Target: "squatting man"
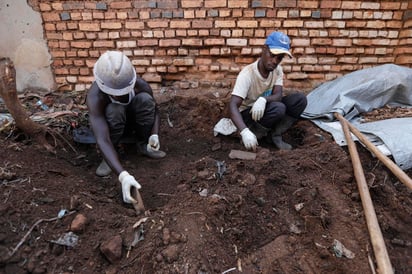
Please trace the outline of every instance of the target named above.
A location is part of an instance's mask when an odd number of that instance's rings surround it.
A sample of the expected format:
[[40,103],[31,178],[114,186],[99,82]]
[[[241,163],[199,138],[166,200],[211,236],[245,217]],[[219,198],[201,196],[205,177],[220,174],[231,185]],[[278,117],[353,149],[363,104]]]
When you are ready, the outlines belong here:
[[283,96],[283,79],[284,75],[280,63],[285,56],[292,58],[290,51],[290,38],[285,34],[277,31],[272,33],[267,37],[259,59],[243,68],[237,77],[233,91],[232,90],[229,106],[231,119],[240,133],[242,141],[246,149],[255,151],[258,144],[258,140],[266,136],[271,140],[276,147],[280,149],[288,150],[293,149],[291,145],[283,141],[282,134],[293,125],[303,112],[307,104],[307,100],[305,95],[300,93],[294,93]]
[[87,104],[89,112],[89,121],[99,148],[103,156],[103,160],[96,170],[96,176],[107,176],[113,171],[117,175],[122,187],[122,194],[124,203],[137,203],[131,195],[132,187],[140,190],[141,186],[135,178],[124,169],[120,162],[116,148],[124,136],[133,136],[139,152],[146,156],[159,159],[165,157],[166,153],[160,150],[159,131],[160,119],[157,106],[150,85],[136,74],[135,69],[127,56],[121,52],[115,51],[109,51],[100,56],[94,66],[93,71],[95,79],[87,95]]

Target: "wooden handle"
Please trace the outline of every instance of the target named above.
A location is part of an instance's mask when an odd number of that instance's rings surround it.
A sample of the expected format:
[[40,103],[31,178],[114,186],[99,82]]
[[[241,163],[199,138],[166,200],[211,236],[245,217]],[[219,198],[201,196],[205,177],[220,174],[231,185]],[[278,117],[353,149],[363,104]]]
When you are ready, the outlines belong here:
[[355,176],[361,198],[367,224],[374,252],[377,262],[379,273],[390,274],[394,273],[380,228],[378,222],[365,177],[358,153],[354,142],[352,139],[349,129],[349,122],[339,114],[335,112],[335,117],[339,120],[342,126],[350,153]]
[[134,187],[133,187],[131,191],[132,196],[137,202],[138,203],[133,203],[133,207],[135,208],[137,215],[144,213],[145,209],[142,198],[140,194],[139,190]]
[[335,117],[340,121],[345,120],[350,130],[368,149],[382,162],[383,162],[388,169],[404,184],[410,189],[412,190],[412,179],[401,169],[391,160],[385,155],[371,142],[355,127],[348,122],[341,114],[335,112]]

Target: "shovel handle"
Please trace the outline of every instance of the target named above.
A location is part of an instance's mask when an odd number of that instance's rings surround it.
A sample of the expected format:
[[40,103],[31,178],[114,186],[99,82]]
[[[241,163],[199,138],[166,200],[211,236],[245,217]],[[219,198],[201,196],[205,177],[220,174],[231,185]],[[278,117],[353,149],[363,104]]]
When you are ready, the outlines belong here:
[[381,231],[379,225],[372,201],[364,174],[361,162],[355,143],[352,138],[350,132],[350,123],[341,115],[335,112],[335,116],[340,122],[346,139],[350,154],[355,177],[357,182],[359,193],[360,194],[370,238],[377,262],[379,273],[390,274],[394,273]]
[[133,187],[131,191],[132,196],[137,202],[138,203],[133,203],[133,206],[136,211],[136,212],[138,215],[144,212],[145,210],[145,209],[142,198],[138,189],[134,187]]
[[335,117],[340,121],[346,123],[352,133],[381,161],[401,182],[411,190],[412,190],[412,180],[404,171],[385,155],[371,142],[354,126],[350,123],[339,113],[335,113]]

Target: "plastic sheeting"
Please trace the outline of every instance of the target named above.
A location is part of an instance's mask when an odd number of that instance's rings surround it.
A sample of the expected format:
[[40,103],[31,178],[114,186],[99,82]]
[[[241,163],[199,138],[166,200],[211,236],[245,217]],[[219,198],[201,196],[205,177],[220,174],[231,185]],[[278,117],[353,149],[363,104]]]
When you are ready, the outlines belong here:
[[412,118],[397,118],[365,123],[360,123],[360,114],[386,105],[391,106],[412,107],[412,69],[392,64],[388,64],[357,71],[323,84],[309,93],[307,97],[308,104],[302,115],[303,118],[310,119],[319,127],[332,134],[336,143],[342,146],[347,144],[339,122],[335,120],[333,113],[338,112],[357,128],[386,155],[392,155],[397,165],[404,170],[412,168]]

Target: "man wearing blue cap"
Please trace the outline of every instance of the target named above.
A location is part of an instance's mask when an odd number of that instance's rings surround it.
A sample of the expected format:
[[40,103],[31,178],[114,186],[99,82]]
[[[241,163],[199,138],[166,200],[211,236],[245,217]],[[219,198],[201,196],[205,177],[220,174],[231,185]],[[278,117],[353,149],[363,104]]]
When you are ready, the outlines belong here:
[[258,144],[258,139],[270,134],[270,138],[276,147],[280,149],[289,150],[293,147],[282,140],[282,135],[300,116],[304,110],[307,104],[306,95],[299,93],[294,93],[289,95],[283,96],[283,72],[280,63],[285,56],[292,58],[290,51],[290,40],[288,36],[281,32],[272,32],[267,38],[262,50],[261,57],[253,63],[248,65],[242,69],[237,78],[232,94],[229,106],[231,119],[239,131],[245,148],[255,151]]

